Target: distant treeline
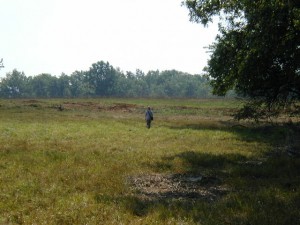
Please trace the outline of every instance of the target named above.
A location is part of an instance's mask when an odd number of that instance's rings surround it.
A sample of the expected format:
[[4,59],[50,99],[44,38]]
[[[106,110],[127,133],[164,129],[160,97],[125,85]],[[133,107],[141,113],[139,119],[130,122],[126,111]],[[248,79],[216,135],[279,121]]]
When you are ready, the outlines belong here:
[[6,74],[6,77],[1,79],[0,88],[0,97],[5,98],[50,98],[95,97],[170,97],[204,98],[212,97],[209,81],[205,76],[188,74],[174,70],[161,71],[150,71],[146,74],[140,70],[136,70],[136,73],[130,72],[123,73],[120,69],[116,69],[107,62],[101,61],[93,64],[88,71],[75,71],[70,75],[62,74],[58,77],[50,74],[42,74],[35,76],[31,76],[27,77],[24,73],[16,70]]

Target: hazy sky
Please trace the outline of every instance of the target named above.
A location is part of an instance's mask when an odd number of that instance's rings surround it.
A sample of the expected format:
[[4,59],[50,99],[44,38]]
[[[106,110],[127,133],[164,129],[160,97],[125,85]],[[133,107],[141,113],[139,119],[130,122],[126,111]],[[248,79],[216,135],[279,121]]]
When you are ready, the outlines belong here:
[[135,72],[138,68],[146,73],[150,70],[163,70],[172,69],[193,74],[199,74],[207,63],[208,55],[204,47],[212,43],[217,33],[217,25],[211,25],[207,28],[189,21],[188,10],[181,5],[182,0],[0,0],[0,60],[2,57],[5,68],[0,70],[1,77],[15,69],[19,71],[24,71],[27,76],[37,75],[41,73],[49,73],[53,75],[70,74],[76,70],[88,70],[92,64],[102,60],[107,61],[115,68],[119,67],[123,71]]

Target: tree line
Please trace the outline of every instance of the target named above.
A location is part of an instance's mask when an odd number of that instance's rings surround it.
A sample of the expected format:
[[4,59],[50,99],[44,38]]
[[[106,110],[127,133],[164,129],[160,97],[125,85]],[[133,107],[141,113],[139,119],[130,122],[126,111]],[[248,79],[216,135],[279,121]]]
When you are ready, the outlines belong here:
[[15,69],[11,72],[7,73],[5,77],[1,79],[0,86],[0,97],[5,98],[59,98],[92,97],[174,97],[203,98],[212,97],[212,90],[207,77],[203,75],[193,75],[175,70],[157,71],[150,71],[145,74],[143,71],[137,69],[135,73],[128,71],[124,73],[119,68],[115,68],[107,62],[100,61],[91,65],[88,71],[76,71],[69,75],[63,73],[58,77],[45,73],[34,76],[26,76],[24,72],[21,72]]

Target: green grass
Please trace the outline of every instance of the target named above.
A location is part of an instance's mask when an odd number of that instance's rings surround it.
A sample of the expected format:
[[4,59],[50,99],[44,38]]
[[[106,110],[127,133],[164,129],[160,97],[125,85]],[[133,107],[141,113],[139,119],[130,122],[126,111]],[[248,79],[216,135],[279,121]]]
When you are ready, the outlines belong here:
[[[274,126],[245,124],[238,126],[229,116],[240,103],[232,100],[166,99],[120,99],[108,98],[101,99],[4,100],[0,100],[0,224],[208,224],[300,224],[300,159],[288,157],[284,150],[287,128],[281,125]],[[149,199],[141,198],[138,192],[133,190],[128,180],[131,177],[149,174],[191,174],[217,178],[226,192],[211,202],[201,198],[163,198],[156,197]],[[149,105],[153,107],[155,117],[152,128],[148,130],[144,121],[144,108]],[[61,103],[64,107],[63,112],[56,109]]]

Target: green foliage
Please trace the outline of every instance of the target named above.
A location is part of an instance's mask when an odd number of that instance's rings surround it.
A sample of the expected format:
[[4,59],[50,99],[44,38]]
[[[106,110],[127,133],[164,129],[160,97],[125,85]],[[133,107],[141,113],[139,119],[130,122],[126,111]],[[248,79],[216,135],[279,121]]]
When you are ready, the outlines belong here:
[[55,77],[53,77],[49,74],[41,74],[32,78],[31,79],[31,84],[32,88],[33,96],[43,98],[47,98],[51,96],[56,97],[56,84],[57,78]]
[[208,64],[207,72],[211,76],[214,94],[223,95],[229,90],[235,89],[238,94],[256,100],[253,102],[262,102],[268,106],[263,109],[270,110],[278,108],[283,108],[294,103],[300,99],[300,15],[300,6],[299,1],[293,0],[288,1],[284,0],[259,1],[247,0],[212,1],[202,0],[186,0],[185,5],[189,8],[190,12],[191,20],[207,25],[214,17],[218,15],[225,20],[220,25],[220,34],[216,37],[216,41],[210,47],[212,54]]
[[9,98],[13,98],[26,97],[27,90],[25,89],[29,86],[27,86],[28,80],[24,73],[22,72],[18,72],[17,70],[13,70],[13,72],[7,74],[6,78],[2,79],[0,87],[1,92],[3,97]]
[[70,75],[62,74],[58,77],[47,74],[41,74],[27,78],[23,72],[21,73],[16,70],[12,73],[8,73],[6,77],[1,80],[0,85],[0,97],[7,98],[26,98],[30,97],[43,98],[84,97],[118,96],[123,97],[187,97],[192,98],[203,97],[212,97],[211,90],[208,79],[200,75],[193,75],[173,70],[158,72],[160,71],[150,71],[146,74],[138,69],[135,73],[127,71],[125,74],[118,69],[116,69],[107,62],[100,61],[93,64],[88,71],[76,71]]
[[107,63],[100,61],[101,62],[94,63],[90,69],[86,74],[86,79],[89,84],[91,88],[91,89],[95,91],[95,96],[110,96],[114,93],[114,89],[116,80],[116,72],[114,68],[107,62]]

